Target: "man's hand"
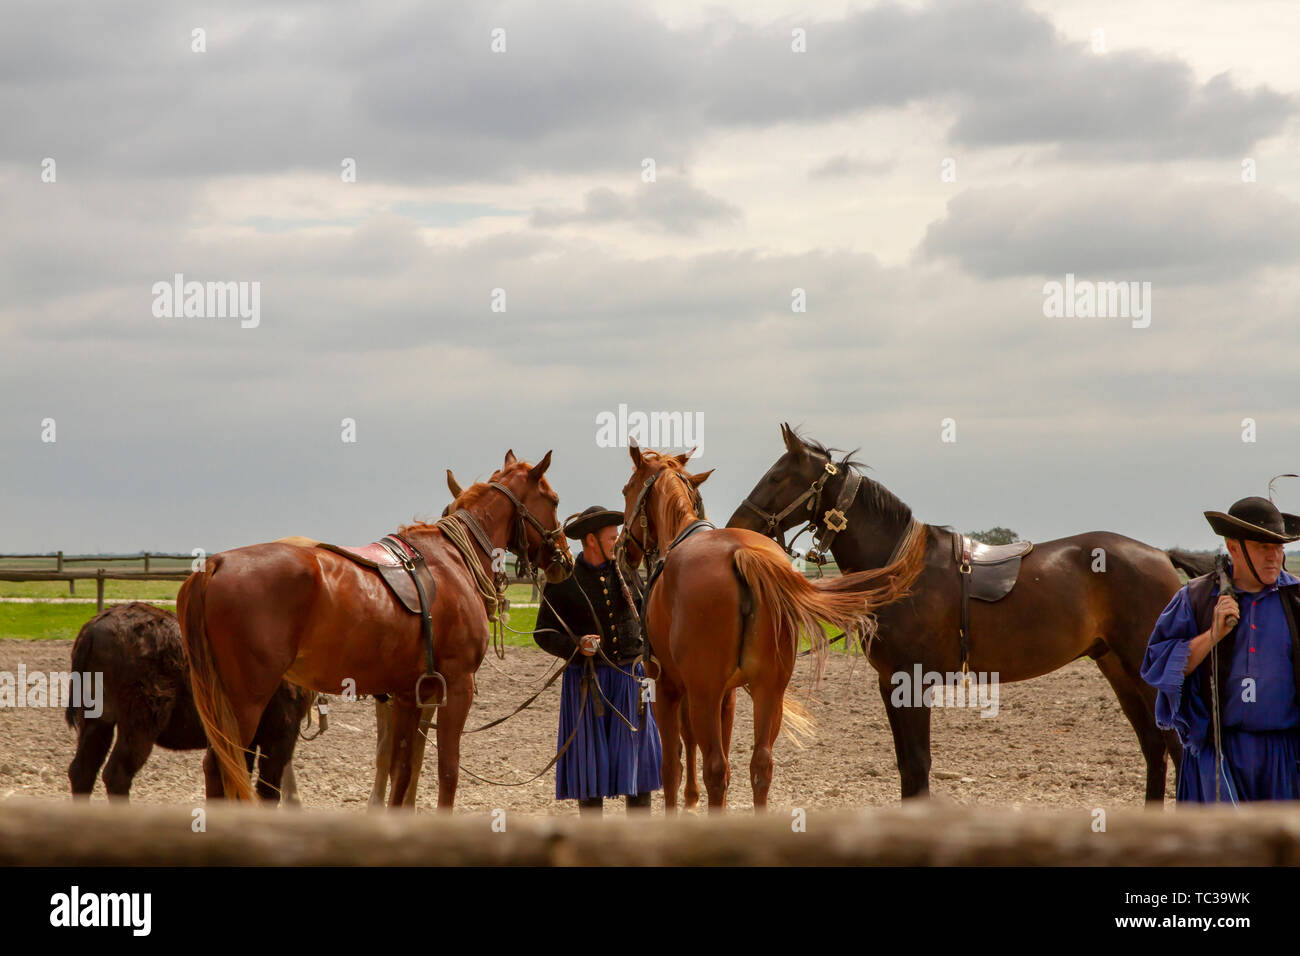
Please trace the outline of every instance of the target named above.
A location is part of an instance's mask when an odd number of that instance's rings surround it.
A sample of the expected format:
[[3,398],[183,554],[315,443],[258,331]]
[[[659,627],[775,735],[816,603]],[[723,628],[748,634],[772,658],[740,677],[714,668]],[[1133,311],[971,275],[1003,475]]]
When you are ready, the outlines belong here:
[[580,650],[582,654],[589,657],[595,655],[599,646],[599,635],[591,634],[580,637]]
[[1211,631],[1212,644],[1216,644],[1224,638],[1232,630],[1240,616],[1240,609],[1237,601],[1231,594],[1221,594],[1215,607]]

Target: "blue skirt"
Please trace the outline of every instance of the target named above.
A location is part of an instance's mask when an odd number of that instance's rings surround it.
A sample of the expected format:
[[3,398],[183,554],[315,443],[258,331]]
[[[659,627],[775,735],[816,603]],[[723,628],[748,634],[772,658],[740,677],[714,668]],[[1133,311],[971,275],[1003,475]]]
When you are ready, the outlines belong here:
[[[1223,777],[1220,788],[1220,802],[1231,803],[1300,799],[1300,730],[1295,729],[1266,732],[1253,732],[1225,729],[1223,733]],[[1177,802],[1213,803],[1215,799],[1215,755],[1212,739],[1203,750],[1194,755],[1185,749],[1180,769],[1177,791]]]
[[[599,692],[591,694],[583,709],[582,692],[584,665],[576,663],[566,667],[563,675],[557,750],[577,728],[573,741],[556,764],[556,799],[585,799],[636,794],[660,790],[662,749],[658,730],[650,703],[646,702],[644,714],[638,714],[641,686],[638,680],[613,667],[597,665],[594,670]],[[633,669],[638,678],[645,676],[643,665],[637,660]],[[637,730],[633,731],[615,711],[615,707]],[[597,700],[604,707],[604,713],[597,717]]]

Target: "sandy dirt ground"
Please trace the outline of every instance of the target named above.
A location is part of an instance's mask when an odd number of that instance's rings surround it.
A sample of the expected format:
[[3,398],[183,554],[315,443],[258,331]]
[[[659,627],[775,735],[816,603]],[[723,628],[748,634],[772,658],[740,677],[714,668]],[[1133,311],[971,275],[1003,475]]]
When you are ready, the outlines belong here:
[[[937,799],[965,805],[1068,808],[1141,806],[1145,775],[1136,739],[1103,677],[1091,662],[1081,660],[1038,680],[1001,686],[997,716],[983,719],[976,709],[944,708],[933,713],[931,794]],[[770,803],[772,810],[846,808],[896,805],[901,797],[892,743],[874,672],[860,656],[833,654],[820,688],[810,697],[808,665],[801,663],[791,686],[817,721],[815,737],[801,749],[783,736],[777,743]],[[577,813],[574,803],[554,801],[554,771],[525,786],[494,787],[467,776],[464,769],[499,781],[525,780],[546,765],[556,746],[559,687],[558,680],[532,707],[494,729],[464,737],[457,809],[482,812],[498,808],[525,813]],[[304,807],[365,808],[373,779],[375,723],[372,701],[345,702],[332,697],[329,731],[317,740],[299,742],[295,766]],[[58,708],[0,708],[0,799],[15,796],[68,799],[67,768],[75,749],[74,734]],[[472,728],[510,711],[534,691],[555,660],[537,649],[511,647],[502,662],[490,656],[479,673],[478,694],[468,722]],[[199,805],[203,799],[201,752],[168,752],[157,747],[133,784],[133,801]],[[68,670],[71,641],[0,640],[0,671]],[[752,707],[743,691],[738,696],[729,807],[739,810],[753,807],[747,770],[752,747]],[[435,748],[429,746],[417,807],[430,810],[436,805]],[[1172,802],[1175,774],[1168,772],[1167,802]],[[608,801],[606,812],[623,813],[621,802]],[[97,782],[94,800],[105,800],[102,780]],[[662,794],[655,794],[655,813],[662,812]]]

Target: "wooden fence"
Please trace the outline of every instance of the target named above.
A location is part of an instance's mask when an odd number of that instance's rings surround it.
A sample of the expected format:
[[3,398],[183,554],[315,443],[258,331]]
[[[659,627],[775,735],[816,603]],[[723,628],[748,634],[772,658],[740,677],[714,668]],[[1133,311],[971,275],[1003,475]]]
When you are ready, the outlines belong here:
[[800,831],[789,808],[758,816],[749,813],[593,821],[572,816],[556,817],[418,814],[407,811],[373,813],[233,807],[219,803],[204,807],[203,832],[195,832],[197,806],[144,806],[87,802],[11,799],[0,804],[0,866],[387,865],[452,866],[475,865],[892,865],[1251,866],[1300,864],[1300,810],[1284,807],[1121,809],[1110,811],[1099,831],[1096,811],[1025,811],[940,805],[936,803],[859,811],[809,812]]
[[[183,581],[191,574],[191,564],[196,558],[190,554],[146,553],[135,555],[66,555],[62,550],[53,554],[0,554],[0,562],[31,560],[37,559],[55,563],[53,568],[28,568],[0,565],[0,581],[28,582],[35,581],[67,581],[70,595],[76,595],[76,581],[93,579],[96,583],[96,601],[98,612],[104,610],[104,581],[109,580],[140,581]],[[142,564],[143,570],[118,570],[104,567],[105,564],[122,562]],[[152,563],[157,561],[170,562],[184,562],[184,568],[165,570],[155,568]],[[67,565],[93,562],[100,565],[93,569],[74,570]],[[532,583],[530,579],[511,577],[510,584]],[[539,600],[534,586],[533,602]]]
[[[94,580],[96,584],[96,603],[99,611],[104,610],[104,581],[109,580],[150,581],[183,581],[191,574],[190,564],[195,558],[190,554],[146,553],[134,555],[66,555],[62,550],[52,554],[12,554],[0,555],[0,561],[40,560],[55,563],[53,568],[29,568],[0,565],[0,581],[28,582],[33,581],[67,581],[70,594],[75,596],[77,580]],[[154,561],[185,562],[183,569],[159,570],[152,565]],[[124,562],[142,564],[143,570],[111,569],[103,565]],[[71,569],[67,565],[93,563],[99,567],[91,569]]]

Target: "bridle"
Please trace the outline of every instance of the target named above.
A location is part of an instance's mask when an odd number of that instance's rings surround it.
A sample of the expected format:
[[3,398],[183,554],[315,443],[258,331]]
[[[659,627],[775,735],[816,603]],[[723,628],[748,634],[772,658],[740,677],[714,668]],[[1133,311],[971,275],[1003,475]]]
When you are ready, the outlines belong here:
[[[521,575],[535,580],[539,569],[535,569],[530,559],[525,524],[532,526],[541,539],[542,546],[548,549],[550,558],[572,571],[572,556],[567,547],[563,545],[563,527],[547,529],[531,511],[509,488],[497,481],[488,481],[487,485],[505,496],[513,504],[515,525],[507,548],[519,558]],[[490,538],[477,519],[469,512],[463,508],[451,513],[465,524],[485,554],[491,560],[493,550]]]
[[[646,506],[651,490],[659,477],[667,472],[675,474],[685,485],[694,509],[699,518],[706,520],[702,497],[696,487],[690,483],[684,475],[672,469],[665,468],[651,474],[642,485],[637,498],[615,544],[615,556],[621,560],[625,557],[628,539],[635,543],[649,565],[651,553],[658,554],[658,542],[656,537],[653,553],[649,547],[649,516]],[[634,525],[639,525],[642,534],[638,540],[632,529]]]
[[[747,498],[741,504],[761,516],[767,527],[762,533],[774,539],[789,556],[794,556],[793,545],[804,533],[812,531],[813,546],[804,557],[819,567],[827,562],[834,536],[848,527],[847,511],[856,496],[862,476],[851,467],[845,467],[845,482],[835,506],[825,511],[819,524],[818,514],[821,510],[823,490],[828,481],[840,473],[840,468],[828,460],[823,467],[823,471],[804,492],[778,513],[770,513]],[[787,544],[782,527],[785,520],[805,504],[809,515],[806,523]]]

